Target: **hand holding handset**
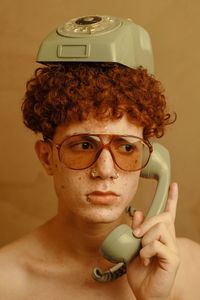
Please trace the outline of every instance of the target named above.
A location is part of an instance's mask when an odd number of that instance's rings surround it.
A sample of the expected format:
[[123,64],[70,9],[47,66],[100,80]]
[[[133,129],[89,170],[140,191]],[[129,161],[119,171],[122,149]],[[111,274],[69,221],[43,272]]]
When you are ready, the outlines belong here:
[[[132,230],[127,224],[122,224],[115,228],[106,238],[103,242],[101,248],[102,255],[108,260],[118,264],[109,270],[104,272],[101,271],[101,269],[97,268],[94,269],[93,274],[94,279],[101,282],[109,281],[115,279],[125,273],[125,267],[127,263],[135,257],[138,253],[141,247],[141,240],[133,236]],[[153,143],[153,152],[149,161],[147,165],[141,172],[141,177],[145,178],[156,179],[158,182],[154,198],[151,206],[147,214],[145,219],[149,219],[153,216],[157,215],[164,210],[168,194],[168,190],[170,182],[170,159],[168,150],[163,146],[157,143]]]

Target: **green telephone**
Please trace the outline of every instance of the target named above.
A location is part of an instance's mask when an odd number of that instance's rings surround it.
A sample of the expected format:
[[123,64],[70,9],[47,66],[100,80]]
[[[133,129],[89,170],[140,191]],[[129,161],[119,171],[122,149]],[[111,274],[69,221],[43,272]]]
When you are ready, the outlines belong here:
[[154,74],[154,68],[151,41],[148,32],[142,27],[135,23],[130,19],[119,18],[114,16],[98,15],[92,15],[71,19],[51,32],[41,43],[37,56],[37,62],[46,64],[50,63],[69,62],[116,62],[131,67],[137,67],[142,66],[148,70],[150,74]]
[[[139,238],[135,238],[132,233],[132,229],[126,224],[122,224],[115,228],[106,238],[103,242],[101,247],[101,251],[104,257],[111,262],[118,263],[114,267],[104,272],[99,268],[95,268],[93,272],[93,278],[100,282],[104,282],[113,280],[124,274],[126,271],[126,264],[131,260],[137,255],[139,251],[141,246],[141,242]],[[150,208],[147,214],[146,219],[158,214],[164,210],[165,204],[167,198],[170,181],[170,159],[168,150],[165,147],[158,143],[153,143],[153,151],[150,159],[147,165],[141,172],[141,177],[153,179],[156,179],[158,183],[157,184],[155,195]]]

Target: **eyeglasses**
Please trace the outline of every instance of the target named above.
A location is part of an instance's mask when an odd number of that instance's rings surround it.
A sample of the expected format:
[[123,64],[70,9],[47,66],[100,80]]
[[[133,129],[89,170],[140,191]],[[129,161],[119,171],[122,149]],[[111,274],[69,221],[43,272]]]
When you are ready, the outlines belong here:
[[[80,170],[88,168],[96,162],[100,155],[103,149],[108,149],[111,155],[113,160],[117,166],[121,169],[125,171],[136,171],[141,169],[145,167],[149,160],[151,153],[153,150],[152,146],[147,139],[145,140],[139,137],[128,135],[114,135],[100,134],[96,135],[90,134],[78,134],[76,135],[69,136],[61,143],[55,145],[58,151],[58,155],[61,162],[68,168],[76,170]],[[103,137],[109,137],[110,141],[107,143],[103,143]]]

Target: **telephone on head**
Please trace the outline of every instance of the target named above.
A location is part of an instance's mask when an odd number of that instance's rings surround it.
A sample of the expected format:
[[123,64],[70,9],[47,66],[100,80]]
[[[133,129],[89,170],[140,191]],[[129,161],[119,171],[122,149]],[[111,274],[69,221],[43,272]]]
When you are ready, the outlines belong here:
[[[93,271],[93,278],[99,282],[103,282],[115,280],[126,272],[126,264],[130,261],[135,257],[136,257],[141,247],[141,240],[133,236],[132,230],[127,224],[122,224],[115,228],[106,238],[103,242],[101,248],[102,255],[109,261],[117,264],[113,267],[107,271],[103,271],[99,268],[95,268]],[[153,143],[153,151],[149,161],[145,168],[141,172],[141,177],[145,178],[156,179],[157,183],[156,191],[150,208],[146,216],[146,219],[158,214],[164,210],[167,198],[170,181],[170,159],[168,150],[165,147],[158,143]]]
[[142,27],[134,22],[130,19],[126,19],[113,16],[101,15],[89,15],[68,20],[65,24],[59,26],[49,34],[41,43],[37,56],[37,62],[46,64],[50,63],[69,62],[115,62],[132,68],[142,66],[147,69],[150,74],[154,73],[153,55],[150,37],[147,31]]

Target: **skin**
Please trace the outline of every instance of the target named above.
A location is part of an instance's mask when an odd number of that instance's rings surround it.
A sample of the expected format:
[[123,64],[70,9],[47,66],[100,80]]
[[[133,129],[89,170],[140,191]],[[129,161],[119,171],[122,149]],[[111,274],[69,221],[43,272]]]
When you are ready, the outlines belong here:
[[[133,198],[137,190],[140,172],[125,172],[118,168],[114,163],[108,150],[104,149],[99,158],[90,168],[80,171],[68,169],[60,162],[57,149],[55,145],[63,141],[66,136],[79,133],[108,134],[128,134],[142,137],[143,129],[129,122],[124,116],[122,119],[110,122],[99,122],[92,119],[79,124],[64,125],[58,127],[52,144],[37,141],[35,148],[38,156],[48,175],[53,177],[55,189],[58,199],[58,214],[48,222],[26,236],[0,250],[0,295],[3,295],[3,299],[51,299],[105,299],[142,300],[169,299],[180,300],[199,299],[198,284],[200,266],[199,245],[185,239],[176,240],[174,225],[178,195],[178,188],[176,183],[171,184],[168,199],[164,213],[145,221],[142,212],[136,212],[133,219],[123,212]],[[102,241],[111,230],[121,223],[132,224],[134,229],[134,235],[142,238],[142,249],[139,254],[128,266],[127,274],[116,281],[103,284],[94,281],[90,275],[94,267],[99,266],[103,269],[107,269],[112,265],[102,257],[99,251]],[[96,198],[87,195],[95,191],[111,191],[117,194],[111,202],[103,203],[96,202]],[[191,254],[196,268],[191,267]],[[97,171],[95,177],[90,176],[93,170]],[[120,175],[116,179],[116,172]],[[187,272],[191,273],[187,279]]]

